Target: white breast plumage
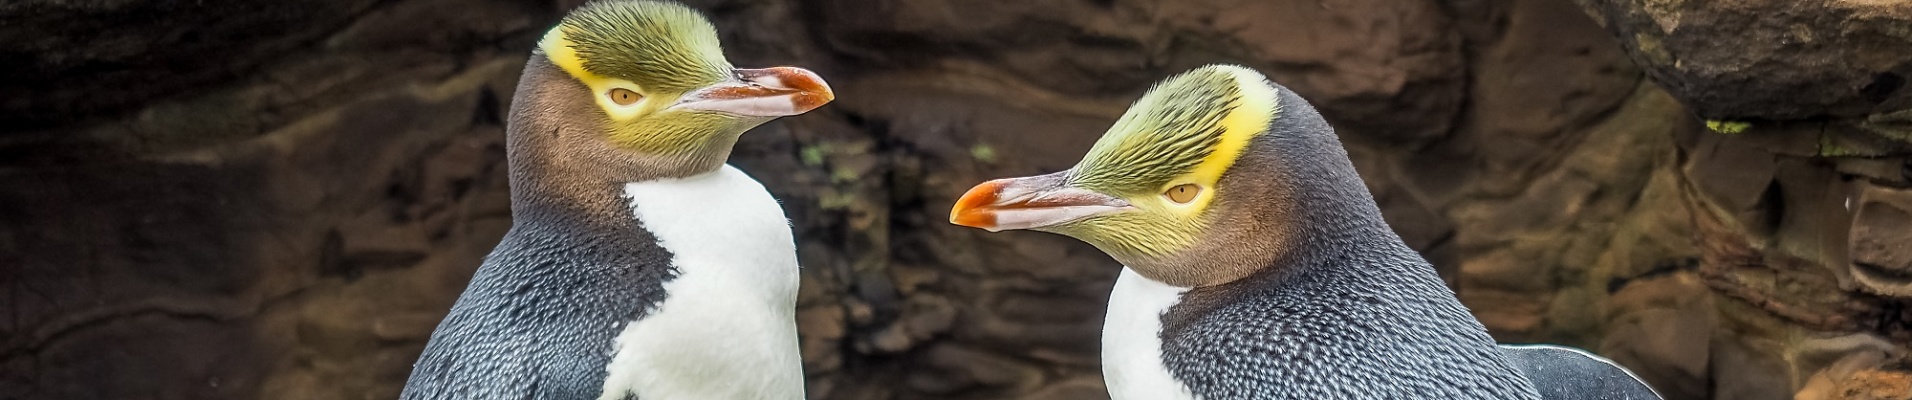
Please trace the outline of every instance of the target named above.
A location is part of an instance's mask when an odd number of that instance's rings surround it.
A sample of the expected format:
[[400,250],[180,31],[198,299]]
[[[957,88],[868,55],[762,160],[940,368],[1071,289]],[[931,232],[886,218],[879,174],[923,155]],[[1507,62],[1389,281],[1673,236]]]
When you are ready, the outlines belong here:
[[626,184],[625,192],[643,226],[657,237],[662,247],[672,252],[677,277],[663,285],[668,297],[641,321],[617,321],[624,327],[616,340],[601,399],[619,400],[632,393],[643,399],[801,399],[805,397],[794,317],[798,272],[791,228],[780,207],[761,184],[727,164],[717,171],[697,176]]
[[1162,327],[1161,320],[1163,313],[1179,302],[1182,294],[1188,290],[1149,279],[1125,267],[1119,276],[1111,295],[1103,332],[1102,357],[1105,381],[1114,400],[1191,400],[1195,398],[1186,386],[1171,376],[1163,363],[1160,335]]

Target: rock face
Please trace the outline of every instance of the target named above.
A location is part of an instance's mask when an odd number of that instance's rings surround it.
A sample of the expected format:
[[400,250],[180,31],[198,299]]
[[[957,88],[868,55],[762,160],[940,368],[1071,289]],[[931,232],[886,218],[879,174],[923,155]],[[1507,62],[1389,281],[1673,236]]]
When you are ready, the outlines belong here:
[[1701,117],[1716,119],[1763,119],[1790,120],[1817,117],[1850,117],[1912,110],[1912,89],[1907,88],[1907,79],[1912,78],[1912,60],[1904,56],[1912,44],[1912,2],[1872,0],[1836,0],[1805,2],[1774,0],[1702,1],[1670,0],[1574,0],[1586,8],[1655,79]]
[[[1807,3],[1757,0],[1724,2],[1577,0],[1655,80],[1700,117],[1729,120],[1720,133],[1681,134],[1683,199],[1692,214],[1701,254],[1700,271],[1708,288],[1778,320],[1743,319],[1727,329],[1746,335],[1733,341],[1749,349],[1793,358],[1791,379],[1801,398],[1878,398],[1875,381],[1900,372],[1853,373],[1858,370],[1901,364],[1912,338],[1912,316],[1905,308],[1912,300],[1912,230],[1903,223],[1912,200],[1912,90],[1904,88],[1912,60],[1912,3],[1889,1],[1832,1]],[[1869,343],[1870,350],[1852,348],[1851,343]]]
[[[1912,339],[1912,154],[1889,134],[1907,90],[1862,89],[1886,72],[1903,78],[1912,47],[1890,47],[1894,1],[1833,1],[1828,7],[1779,7],[1777,1],[1425,0],[1095,0],[1057,1],[696,0],[718,23],[732,61],[744,66],[803,65],[821,73],[840,100],[811,114],[779,120],[745,135],[731,162],[766,183],[792,216],[804,269],[798,316],[812,399],[1106,399],[1097,359],[1102,310],[1118,267],[1091,247],[1059,236],[1025,232],[991,234],[946,224],[946,212],[963,189],[989,178],[1068,168],[1149,83],[1207,62],[1257,67],[1309,99],[1335,124],[1393,227],[1436,265],[1467,306],[1504,342],[1557,342],[1591,349],[1634,369],[1670,399],[1894,398]],[[0,399],[394,399],[431,329],[509,223],[500,121],[532,41],[577,1],[403,0],[380,2],[77,2],[42,0],[0,5],[0,54],[1,91],[0,118],[0,300]],[[1783,21],[1831,21],[1796,29],[1816,41],[1777,45],[1726,28],[1755,10]],[[1676,64],[1644,60],[1636,16],[1677,15],[1678,26],[1651,35]],[[1695,116],[1757,120],[1741,134],[1713,133]],[[1742,44],[1753,60],[1710,54],[1705,39]]]

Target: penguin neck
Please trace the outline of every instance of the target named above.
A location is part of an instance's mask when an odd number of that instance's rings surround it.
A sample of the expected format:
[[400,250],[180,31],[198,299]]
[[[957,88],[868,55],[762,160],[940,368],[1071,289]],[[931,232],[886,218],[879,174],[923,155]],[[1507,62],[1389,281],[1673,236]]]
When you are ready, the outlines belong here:
[[1335,132],[1310,104],[1290,90],[1283,88],[1279,92],[1280,114],[1263,138],[1266,145],[1261,146],[1271,159],[1282,160],[1269,171],[1281,187],[1276,203],[1284,205],[1278,220],[1299,222],[1290,225],[1277,247],[1283,249],[1270,267],[1300,269],[1289,274],[1308,273],[1352,256],[1375,256],[1419,258],[1386,223],[1376,203]]
[[1332,265],[1351,256],[1387,255],[1392,256],[1415,255],[1386,223],[1377,205],[1337,139],[1310,109],[1311,125],[1321,125],[1305,134],[1278,133],[1272,139],[1271,151],[1279,153],[1277,158],[1291,162],[1277,167],[1279,180],[1286,189],[1275,203],[1283,205],[1280,220],[1291,221],[1284,234],[1270,237],[1281,242],[1272,244],[1279,251],[1264,269],[1285,274],[1303,274]]

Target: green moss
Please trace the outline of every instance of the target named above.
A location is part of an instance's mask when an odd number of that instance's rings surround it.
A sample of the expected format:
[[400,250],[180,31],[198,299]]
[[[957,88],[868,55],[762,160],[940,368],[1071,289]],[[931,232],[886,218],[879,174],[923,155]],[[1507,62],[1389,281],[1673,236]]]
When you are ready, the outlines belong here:
[[832,182],[844,183],[857,181],[862,176],[856,170],[846,167],[838,167],[831,170],[831,178]]
[[1912,143],[1912,129],[1902,129],[1876,128],[1872,131],[1874,133],[1887,138],[1903,142]]
[[827,143],[825,144],[816,144],[803,147],[800,151],[800,160],[804,165],[814,167],[823,165],[828,149]]
[[1725,134],[1737,134],[1742,133],[1752,125],[1748,122],[1712,120],[1706,120],[1706,126],[1711,130]]
[[1840,145],[1829,135],[1821,135],[1819,142],[1819,156],[1828,157],[1836,157],[1852,155],[1852,151],[1847,149]]
[[823,190],[819,197],[819,207],[825,210],[846,210],[856,203],[856,195],[836,190]]
[[1908,109],[1870,115],[1863,121],[1857,124],[1858,126],[1874,134],[1904,143],[1912,143],[1912,109]]
[[995,163],[997,155],[992,146],[980,143],[971,147],[969,150],[971,156],[978,161],[985,163]]

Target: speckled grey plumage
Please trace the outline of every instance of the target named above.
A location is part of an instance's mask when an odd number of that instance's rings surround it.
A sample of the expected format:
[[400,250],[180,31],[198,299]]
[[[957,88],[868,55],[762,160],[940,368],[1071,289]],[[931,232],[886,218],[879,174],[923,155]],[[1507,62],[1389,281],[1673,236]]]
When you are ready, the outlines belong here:
[[668,254],[630,216],[629,207],[614,203],[615,193],[605,191],[605,205],[575,213],[550,209],[546,215],[518,215],[521,220],[487,259],[434,335],[416,366],[402,398],[407,400],[472,399],[596,399],[602,389],[615,335],[629,322],[640,318],[665,296],[660,284],[671,277]]
[[1636,376],[1610,361],[1578,350],[1550,345],[1501,345],[1501,353],[1530,379],[1543,399],[1552,400],[1659,400],[1660,396]]
[[401,398],[407,400],[524,399],[597,399],[602,391],[616,336],[627,324],[645,316],[666,297],[662,285],[674,277],[671,255],[635,217],[629,200],[620,194],[624,183],[695,172],[653,168],[609,147],[594,128],[604,123],[591,113],[565,111],[591,109],[589,91],[548,62],[541,53],[532,55],[514,99],[507,136],[512,195],[513,227],[480,267],[468,287],[435,332],[414,369]]
[[1527,379],[1503,358],[1489,335],[1448,290],[1431,267],[1389,229],[1332,130],[1306,102],[1286,89],[1272,83],[1280,93],[1280,113],[1266,134],[1259,136],[1220,182],[1221,188],[1278,185],[1269,198],[1225,199],[1224,208],[1251,208],[1282,203],[1284,217],[1295,224],[1276,263],[1248,278],[1222,285],[1192,289],[1163,315],[1163,361],[1170,373],[1201,399],[1362,399],[1383,398],[1448,399],[1539,399]]

